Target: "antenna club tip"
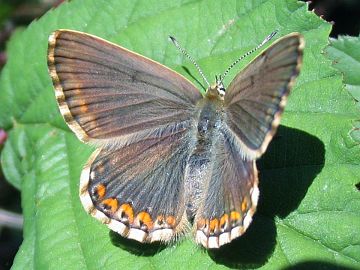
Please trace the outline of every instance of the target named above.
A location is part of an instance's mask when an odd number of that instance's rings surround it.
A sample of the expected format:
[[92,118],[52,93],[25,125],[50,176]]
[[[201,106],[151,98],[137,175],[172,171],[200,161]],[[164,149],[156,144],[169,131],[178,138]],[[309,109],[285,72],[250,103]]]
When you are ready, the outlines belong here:
[[270,39],[276,35],[279,31],[280,30],[276,29],[267,37]]
[[173,36],[169,35],[169,39],[173,42],[176,42],[176,40]]
[[261,46],[262,46],[273,38],[278,32],[277,28],[276,30],[275,30],[270,34],[266,37],[260,45]]

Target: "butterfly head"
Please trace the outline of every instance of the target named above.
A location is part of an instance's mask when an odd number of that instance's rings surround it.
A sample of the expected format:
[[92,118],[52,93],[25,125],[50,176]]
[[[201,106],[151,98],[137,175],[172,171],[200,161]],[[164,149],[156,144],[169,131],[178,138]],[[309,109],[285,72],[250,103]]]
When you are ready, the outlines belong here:
[[215,98],[220,100],[224,100],[225,92],[225,88],[223,84],[221,75],[217,76],[215,76],[215,82],[214,84],[209,86],[206,92],[206,96],[209,98]]

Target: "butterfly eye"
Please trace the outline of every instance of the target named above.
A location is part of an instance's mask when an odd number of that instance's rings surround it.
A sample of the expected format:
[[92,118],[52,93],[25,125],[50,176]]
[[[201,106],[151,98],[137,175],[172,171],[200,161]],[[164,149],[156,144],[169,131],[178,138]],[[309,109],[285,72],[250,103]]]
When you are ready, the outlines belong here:
[[219,76],[215,76],[216,86],[218,94],[221,98],[223,98],[225,94],[225,88],[222,81],[222,77],[220,74]]
[[221,84],[217,86],[218,93],[221,99],[222,98],[225,96],[225,89],[222,83]]

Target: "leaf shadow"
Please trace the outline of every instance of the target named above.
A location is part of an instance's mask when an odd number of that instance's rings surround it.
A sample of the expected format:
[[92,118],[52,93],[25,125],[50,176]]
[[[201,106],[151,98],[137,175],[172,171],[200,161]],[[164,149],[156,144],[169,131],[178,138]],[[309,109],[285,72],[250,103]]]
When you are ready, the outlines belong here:
[[355,268],[351,268],[346,266],[339,265],[327,262],[319,261],[306,261],[308,262],[303,262],[296,264],[295,265],[283,268],[282,270],[306,270],[310,269],[315,270],[355,270]]
[[325,149],[324,144],[316,137],[300,130],[283,126],[280,126],[276,135],[262,158],[257,162],[259,170],[259,184],[260,194],[257,212],[254,217],[252,224],[244,235],[217,250],[209,250],[208,254],[215,262],[229,267],[241,269],[244,268],[258,268],[264,265],[275,249],[276,241],[276,234],[275,217],[284,218],[297,208],[305,196],[309,187],[315,178],[321,171],[324,165]]
[[137,241],[130,239],[125,238],[115,232],[111,231],[109,233],[110,239],[113,245],[118,247],[131,253],[138,256],[153,256],[158,253],[160,252],[168,246],[162,243],[154,242],[156,243],[141,243]]

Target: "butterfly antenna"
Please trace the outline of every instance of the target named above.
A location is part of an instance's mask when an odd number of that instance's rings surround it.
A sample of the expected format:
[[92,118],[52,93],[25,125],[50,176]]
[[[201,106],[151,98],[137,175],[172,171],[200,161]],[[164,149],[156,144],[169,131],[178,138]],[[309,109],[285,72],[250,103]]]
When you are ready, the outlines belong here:
[[221,80],[220,83],[222,83],[224,79],[228,74],[231,69],[239,62],[246,57],[256,51],[264,45],[269,41],[277,34],[278,30],[275,30],[269,35],[258,45],[254,48],[249,51],[236,60],[229,66],[221,77],[220,76]]
[[186,56],[197,69],[201,76],[208,86],[209,88],[210,86],[210,85],[203,72],[200,67],[196,62],[187,52],[184,48],[182,48],[178,42],[174,37],[170,36],[169,37],[173,43],[179,50],[182,53]]

